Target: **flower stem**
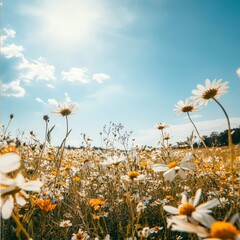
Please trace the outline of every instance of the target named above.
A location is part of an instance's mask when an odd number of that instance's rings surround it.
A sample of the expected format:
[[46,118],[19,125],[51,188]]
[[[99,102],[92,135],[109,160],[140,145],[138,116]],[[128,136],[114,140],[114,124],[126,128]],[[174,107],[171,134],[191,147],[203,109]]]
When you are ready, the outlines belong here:
[[24,227],[19,220],[14,214],[13,211],[11,215],[17,225],[17,227],[19,227],[27,238],[28,240],[31,239],[31,238]]
[[190,116],[189,112],[187,112],[188,117],[190,121],[194,127],[195,130],[202,143],[205,148],[208,148],[205,143],[198,130],[196,126],[192,120]]
[[231,134],[231,130],[230,121],[228,115],[226,111],[220,102],[214,98],[212,99],[220,106],[224,113],[226,117],[228,126],[228,139],[229,151],[230,155],[231,167],[230,165],[232,176],[232,180],[234,183],[234,164],[233,149],[232,138]]

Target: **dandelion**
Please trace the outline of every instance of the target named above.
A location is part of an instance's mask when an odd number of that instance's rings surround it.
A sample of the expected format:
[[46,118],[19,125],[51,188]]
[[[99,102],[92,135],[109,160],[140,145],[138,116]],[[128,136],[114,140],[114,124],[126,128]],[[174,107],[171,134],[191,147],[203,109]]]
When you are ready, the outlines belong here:
[[14,153],[7,153],[0,155],[0,173],[9,173],[16,170],[20,167],[20,162],[21,158],[18,154]]
[[163,176],[164,176],[165,179],[170,181],[171,182],[173,181],[177,173],[179,173],[180,177],[184,179],[186,178],[185,170],[186,171],[193,170],[195,167],[194,163],[189,160],[193,159],[193,156],[189,154],[190,155],[186,155],[184,159],[179,164],[176,162],[175,161],[168,164],[169,165],[163,164],[154,164],[152,167],[153,171],[156,172],[164,172]]
[[80,229],[79,229],[78,233],[74,233],[71,239],[72,240],[85,240],[90,238],[88,234]]
[[72,226],[72,224],[70,220],[65,220],[61,221],[59,226],[62,227],[68,227]]
[[20,173],[13,179],[9,178],[5,175],[1,175],[0,180],[1,187],[0,188],[1,199],[0,206],[1,211],[3,219],[8,219],[11,215],[12,211],[14,207],[14,201],[18,204],[22,206],[26,205],[26,200],[24,199],[28,198],[28,194],[24,191],[29,191],[40,192],[40,188],[42,187],[43,183],[38,180],[25,182],[24,176]]
[[68,102],[64,102],[66,103],[58,103],[57,109],[52,111],[52,113],[54,113],[58,115],[60,115],[64,117],[66,117],[70,115],[75,114],[78,110],[77,106],[76,105],[76,104]]
[[205,226],[208,226],[215,221],[214,220],[208,213],[212,212],[211,211],[210,209],[220,204],[219,200],[215,199],[213,199],[205,203],[201,204],[197,206],[201,196],[201,189],[198,189],[195,195],[194,199],[188,199],[186,195],[182,193],[182,198],[181,203],[178,208],[173,207],[167,205],[163,206],[164,210],[168,212],[173,214],[177,214],[180,217],[190,221],[190,222],[194,222],[198,221],[199,222]]

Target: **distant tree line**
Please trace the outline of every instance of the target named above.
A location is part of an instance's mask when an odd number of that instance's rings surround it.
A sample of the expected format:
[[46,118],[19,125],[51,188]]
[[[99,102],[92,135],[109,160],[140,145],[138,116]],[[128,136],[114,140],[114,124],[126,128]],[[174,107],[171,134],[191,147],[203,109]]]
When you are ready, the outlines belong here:
[[[211,136],[205,136],[207,135],[202,136],[205,143],[207,147],[220,146],[227,146],[228,144],[228,130],[226,130],[224,131],[219,133],[217,132],[213,132],[209,135]],[[233,128],[231,132],[232,134],[232,140],[233,144],[239,144],[240,142],[240,127],[236,128]],[[201,142],[195,142],[193,146],[196,147],[203,147]]]

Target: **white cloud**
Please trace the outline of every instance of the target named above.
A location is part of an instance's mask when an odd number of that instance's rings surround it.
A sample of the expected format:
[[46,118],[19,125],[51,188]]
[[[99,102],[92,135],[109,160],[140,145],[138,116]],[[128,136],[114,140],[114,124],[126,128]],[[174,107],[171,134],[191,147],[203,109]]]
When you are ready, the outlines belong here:
[[33,61],[32,63],[27,60],[24,57],[23,60],[20,64],[19,67],[20,70],[24,70],[27,72],[23,73],[22,72],[21,78],[22,80],[29,83],[30,82],[33,80],[44,80],[46,81],[55,80],[56,78],[54,74],[55,72],[55,67],[52,65],[47,64],[45,59],[41,57],[37,58],[39,59]]
[[68,82],[73,82],[78,81],[84,84],[89,82],[89,81],[88,77],[86,73],[87,73],[87,69],[85,68],[79,68],[73,67],[75,68],[71,68],[68,72],[62,71],[63,80],[70,81]]
[[5,96],[22,97],[25,95],[25,90],[24,88],[20,86],[20,80],[17,80],[13,81],[7,84],[2,84],[2,90],[1,95]]
[[93,74],[93,75],[92,79],[96,81],[100,84],[111,78],[110,76],[104,73],[97,73]]
[[71,98],[69,96],[67,92],[64,93],[65,97],[65,101],[67,102],[71,102]]
[[4,41],[8,39],[9,38],[14,38],[16,34],[15,30],[11,29],[3,28],[3,32],[6,34],[2,36],[2,40]]
[[[223,119],[218,119],[206,121],[204,121],[194,122],[197,127],[199,132],[200,132],[201,136],[211,134],[211,132],[219,132],[223,131],[228,128],[227,127],[227,123],[225,118],[221,118]],[[191,123],[185,123],[187,124],[170,125],[166,130],[166,132],[170,134],[171,139],[170,140],[173,144],[178,141],[185,141],[191,134],[194,129]],[[141,129],[138,133],[137,132],[135,137],[136,141],[135,140],[136,144],[143,145],[149,145],[156,146],[159,139],[160,139],[160,135],[158,130],[154,128],[149,128],[151,129]],[[232,128],[237,127],[239,127],[240,123],[240,117],[235,117],[237,118],[230,118],[231,126]]]
[[236,71],[236,73],[238,76],[239,78],[240,76],[240,66]]
[[49,83],[45,85],[49,88],[54,88],[55,86]]
[[36,98],[36,101],[43,104],[47,104],[40,98]]
[[58,102],[54,99],[48,99],[48,103],[52,104],[50,105],[58,106]]
[[19,57],[23,57],[23,54],[21,53],[24,49],[23,46],[14,44],[13,42],[12,44],[8,44],[6,47],[2,47],[1,50],[1,51],[5,56],[6,58]]

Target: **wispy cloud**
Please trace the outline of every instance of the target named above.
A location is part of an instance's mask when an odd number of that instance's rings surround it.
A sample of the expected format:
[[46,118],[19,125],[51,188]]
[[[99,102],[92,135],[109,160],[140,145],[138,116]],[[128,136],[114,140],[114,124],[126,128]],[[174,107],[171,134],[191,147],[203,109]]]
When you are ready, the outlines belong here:
[[54,88],[56,87],[52,84],[49,83],[45,85],[49,88]]
[[47,104],[40,98],[36,98],[36,101],[43,104]]
[[92,75],[92,79],[89,77],[88,72],[89,72],[87,68],[83,67],[84,68],[73,67],[68,71],[62,71],[61,76],[62,74],[63,80],[70,82],[79,82],[83,84],[86,84],[91,82],[94,81],[100,84],[101,84],[110,79],[111,78],[110,75],[109,75],[105,73],[95,73]]
[[10,43],[12,44],[7,44],[7,45],[1,48],[1,52],[6,58],[19,57],[23,57],[22,51],[24,50],[23,46],[14,44],[15,43]]
[[21,79],[26,82],[29,83],[33,80],[42,80],[47,81],[54,80],[56,79],[55,74],[55,67],[46,63],[46,59],[42,58],[44,57],[39,57],[38,59],[33,61],[34,62],[30,62],[24,58],[22,62],[20,63],[19,68],[21,70],[25,70],[25,72],[21,74]]
[[15,30],[6,28],[3,28],[2,42],[3,41],[4,41],[8,39],[9,38],[14,38],[16,34]]
[[87,75],[87,70],[88,72],[87,68],[80,68],[74,67],[72,68],[68,71],[62,71],[62,73],[61,73],[64,81],[65,80],[70,82],[73,82],[77,81],[84,84],[89,82],[89,77]]
[[65,101],[67,102],[71,102],[71,98],[70,98],[68,93],[66,92],[64,93],[65,97]]
[[16,97],[22,97],[24,96],[26,91],[25,90],[24,88],[20,86],[20,80],[17,80],[13,81],[7,84],[2,84],[2,89],[1,94],[2,96],[6,96],[11,97],[11,96]]
[[111,78],[110,76],[104,73],[97,73],[93,74],[93,75],[92,79],[96,81],[96,82],[100,84]]
[[237,76],[240,77],[240,66],[236,71]]
[[48,103],[52,105],[57,106],[58,104],[58,102],[54,99],[48,99]]
[[[171,137],[171,142],[174,143],[178,141],[185,141],[187,137],[189,137],[194,129],[191,123],[188,123],[184,124],[170,125],[166,130],[166,131]],[[202,121],[196,122],[195,123],[201,135],[209,135],[212,131],[220,132],[228,128],[227,127],[226,119],[222,118],[224,119],[218,119],[206,121]],[[140,144],[141,145],[149,145],[156,146],[159,139],[160,139],[160,135],[158,130],[153,128],[148,128],[150,129],[143,129],[139,130],[139,132],[135,134],[136,143]],[[231,126],[232,128],[237,127],[239,127],[240,123],[240,117],[236,117],[234,118],[230,118]]]

